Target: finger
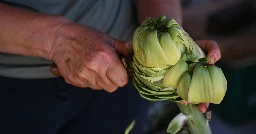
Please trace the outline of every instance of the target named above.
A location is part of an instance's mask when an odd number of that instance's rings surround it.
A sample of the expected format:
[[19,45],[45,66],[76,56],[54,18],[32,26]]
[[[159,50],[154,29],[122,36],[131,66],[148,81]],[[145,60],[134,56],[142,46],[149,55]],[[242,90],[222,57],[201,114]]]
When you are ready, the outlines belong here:
[[106,74],[106,71],[108,70],[103,69],[98,71],[99,75],[97,76],[100,76],[96,78],[96,80],[97,84],[105,90],[105,91],[110,92],[110,93],[115,91],[115,90],[119,87],[110,80],[109,79]]
[[126,42],[122,41],[112,38],[111,38],[114,45],[115,50],[116,52],[121,54],[125,56],[128,56],[130,52],[131,54],[133,52],[133,48],[131,43]]
[[198,106],[199,110],[201,113],[205,113],[207,110],[209,106],[209,103],[200,103]]
[[64,68],[60,67],[59,70],[59,71],[61,75],[59,76],[63,76],[64,80],[68,83],[75,86],[85,88],[83,87],[87,87],[87,83],[86,85],[82,80],[78,79],[76,73],[71,70],[75,70],[73,69],[71,69],[68,65],[67,67],[69,68]]
[[207,57],[211,60],[209,60],[209,64],[213,64],[221,58],[221,54],[218,44],[216,42],[209,40],[199,40],[195,42],[200,46],[200,49],[201,47],[203,51],[207,53]]
[[126,69],[125,69],[123,64],[121,62],[117,56],[114,56],[112,61],[109,66],[107,70],[107,76],[113,83],[119,87],[121,87],[127,84],[128,82],[128,75]]
[[[112,61],[117,57],[117,54],[112,50],[107,50],[106,48],[105,52],[101,52],[94,56],[94,60],[91,60],[94,62],[90,62],[85,65],[87,67],[84,67],[83,72],[85,72],[90,73],[88,74],[94,73],[95,79],[98,86],[105,90],[109,92],[112,92],[117,89],[118,86],[110,80],[107,76],[107,70]],[[88,76],[90,77],[86,76],[82,76],[80,77],[84,77],[92,78],[92,76]]]
[[115,91],[118,87],[117,85],[116,85],[112,82],[106,77],[102,78],[103,77],[100,77],[96,78],[96,80],[97,85],[99,85],[103,89],[108,92],[111,93]]
[[82,80],[76,77],[72,77],[66,78],[64,76],[65,81],[68,82],[70,83],[68,84],[73,84],[71,85],[76,86],[82,88],[88,87],[87,83],[86,83]]
[[54,75],[58,77],[61,76],[61,73],[60,73],[58,68],[56,64],[54,63],[52,63],[50,68],[50,72]]
[[77,73],[77,75],[80,80],[79,82],[83,81],[81,82],[85,85],[88,85],[86,86],[92,88],[90,89],[99,90],[103,88],[104,87],[99,86],[96,81],[96,78],[99,77],[96,73],[96,72],[92,70],[87,68],[88,67],[83,67],[81,71],[77,71],[80,73]]
[[94,80],[96,79],[91,80],[93,79],[84,79],[84,84],[85,82],[88,86],[90,88],[94,90],[101,90],[104,89],[97,84],[97,81]]

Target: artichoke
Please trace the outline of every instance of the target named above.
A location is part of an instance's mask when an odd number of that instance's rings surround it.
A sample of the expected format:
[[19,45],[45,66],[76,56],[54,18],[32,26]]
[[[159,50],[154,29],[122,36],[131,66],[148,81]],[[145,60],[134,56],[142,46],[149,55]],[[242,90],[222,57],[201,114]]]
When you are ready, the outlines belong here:
[[[224,97],[227,87],[227,83],[224,75],[220,68],[208,64],[204,53],[200,48],[193,40],[174,19],[167,20],[165,16],[161,16],[157,18],[146,18],[143,22],[136,30],[133,37],[133,48],[134,52],[133,61],[131,65],[133,69],[133,84],[143,98],[152,101],[157,101],[168,100],[176,102],[186,101],[193,103],[186,106],[182,106],[177,103],[182,113],[189,117],[187,121],[191,133],[196,132],[207,134],[211,133],[207,120],[193,105],[202,102],[214,103],[219,104]],[[168,131],[171,132],[178,132],[170,128],[180,128],[178,127],[173,127],[172,124],[178,124],[172,122],[179,119],[175,119],[170,123]],[[200,126],[200,132],[198,129],[194,126]],[[177,118],[181,117],[179,114]]]
[[198,102],[205,102],[217,104],[220,104],[224,97],[225,93],[227,89],[227,83],[224,75],[220,68],[217,67],[213,65],[204,65],[201,63],[197,63],[193,72],[192,79],[189,88],[187,101],[195,103]]

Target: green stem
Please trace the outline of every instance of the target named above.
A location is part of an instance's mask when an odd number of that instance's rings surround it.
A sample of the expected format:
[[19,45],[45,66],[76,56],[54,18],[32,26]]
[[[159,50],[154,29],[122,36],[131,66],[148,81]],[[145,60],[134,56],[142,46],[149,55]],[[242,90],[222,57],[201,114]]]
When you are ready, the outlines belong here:
[[211,129],[209,125],[208,121],[204,115],[204,114],[201,113],[198,108],[195,104],[191,104],[183,105],[179,103],[177,103],[177,104],[179,108],[182,113],[188,116],[188,119],[186,123],[188,127],[191,134],[212,134]]

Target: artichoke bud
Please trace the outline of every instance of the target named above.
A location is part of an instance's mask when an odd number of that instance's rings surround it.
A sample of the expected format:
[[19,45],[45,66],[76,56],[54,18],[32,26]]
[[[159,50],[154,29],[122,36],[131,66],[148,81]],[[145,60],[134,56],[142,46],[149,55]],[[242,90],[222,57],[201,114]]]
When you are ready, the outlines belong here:
[[217,67],[213,65],[205,65],[201,63],[197,63],[194,69],[190,86],[189,85],[188,100],[190,102],[204,102],[218,104],[222,101],[225,95],[227,88],[227,83],[224,75],[220,68]]

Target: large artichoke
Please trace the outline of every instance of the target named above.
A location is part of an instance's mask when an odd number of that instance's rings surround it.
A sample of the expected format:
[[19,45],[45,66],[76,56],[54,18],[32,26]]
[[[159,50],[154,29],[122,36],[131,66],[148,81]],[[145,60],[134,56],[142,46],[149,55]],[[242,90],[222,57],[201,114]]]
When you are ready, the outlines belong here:
[[[221,69],[213,65],[209,65],[204,53],[200,48],[193,40],[174,19],[168,21],[165,16],[160,16],[158,19],[148,17],[136,30],[133,37],[133,47],[134,53],[132,65],[134,72],[133,78],[133,83],[141,96],[146,99],[152,101],[157,101],[168,100],[176,102],[186,101],[195,104],[202,102],[214,103],[219,104],[224,97],[227,87],[226,79],[221,70]],[[178,104],[181,111],[188,119],[180,115],[176,118],[182,117],[182,119],[186,119],[190,128],[191,133],[200,132],[200,134],[207,134],[211,132],[207,121],[195,107],[196,106],[191,104],[184,106]],[[177,132],[172,130],[172,127],[175,121],[170,124],[168,131],[171,132]],[[201,127],[201,131],[194,130],[196,125]],[[190,124],[192,120],[195,122],[194,126]],[[179,123],[182,120],[178,120]]]

